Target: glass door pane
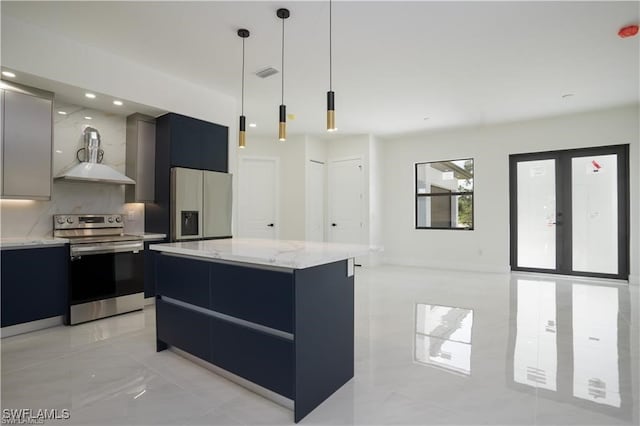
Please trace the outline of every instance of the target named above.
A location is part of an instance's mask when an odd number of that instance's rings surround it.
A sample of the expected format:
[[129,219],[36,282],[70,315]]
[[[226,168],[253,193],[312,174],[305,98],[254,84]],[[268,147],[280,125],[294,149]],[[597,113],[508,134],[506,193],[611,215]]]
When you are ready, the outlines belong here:
[[572,271],[614,274],[618,274],[618,185],[617,154],[608,155],[577,157],[572,158]]
[[521,161],[517,163],[517,267],[556,270],[556,228],[555,224],[556,210],[556,178],[555,174],[556,162],[555,158],[535,161]]

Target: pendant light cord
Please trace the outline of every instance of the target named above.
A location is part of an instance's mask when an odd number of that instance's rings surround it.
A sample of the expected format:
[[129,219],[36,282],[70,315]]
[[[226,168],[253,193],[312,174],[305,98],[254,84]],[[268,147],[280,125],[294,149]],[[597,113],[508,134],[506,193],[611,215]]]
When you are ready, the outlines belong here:
[[332,91],[332,2],[333,1],[329,0],[329,53],[330,59],[329,57],[330,73],[330,91]]
[[244,116],[244,97],[245,75],[245,40],[243,37],[242,42],[242,79],[241,100],[241,115]]
[[286,19],[282,18],[282,47],[281,66],[282,70],[281,77],[281,104],[284,105],[284,67],[285,35],[285,20]]

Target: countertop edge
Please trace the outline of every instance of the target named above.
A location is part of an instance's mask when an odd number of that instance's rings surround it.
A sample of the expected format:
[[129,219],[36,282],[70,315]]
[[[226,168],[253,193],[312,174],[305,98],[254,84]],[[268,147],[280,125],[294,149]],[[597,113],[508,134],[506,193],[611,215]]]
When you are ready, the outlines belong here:
[[279,261],[275,259],[265,259],[238,255],[234,256],[225,255],[221,256],[216,253],[206,252],[199,250],[179,248],[157,244],[153,244],[149,246],[150,250],[202,259],[202,260],[234,262],[246,264],[251,264],[292,269],[304,269],[345,260],[359,256],[367,255],[368,252],[344,254],[337,254],[333,257],[327,256],[321,260],[304,262]]
[[66,239],[58,238],[53,239],[17,239],[14,241],[0,241],[0,250],[37,248],[58,247],[66,245],[69,241]]

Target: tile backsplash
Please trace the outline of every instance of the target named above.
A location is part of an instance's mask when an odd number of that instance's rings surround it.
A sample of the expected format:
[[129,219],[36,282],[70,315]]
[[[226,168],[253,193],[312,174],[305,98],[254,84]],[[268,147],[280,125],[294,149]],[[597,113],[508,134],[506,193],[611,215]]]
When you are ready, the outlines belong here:
[[[52,235],[52,214],[77,213],[120,213],[125,214],[125,231],[131,233],[144,231],[144,205],[139,203],[124,204],[124,185],[53,180],[51,201],[4,200],[0,201],[0,236],[5,237],[15,237],[38,238]],[[77,164],[76,152],[83,147],[82,132],[86,126],[95,127],[100,133],[104,156],[103,163],[108,165],[121,172],[125,173],[126,137],[126,117],[75,106],[63,106],[55,105],[54,117],[53,177]],[[57,110],[64,110],[68,115],[58,115]]]

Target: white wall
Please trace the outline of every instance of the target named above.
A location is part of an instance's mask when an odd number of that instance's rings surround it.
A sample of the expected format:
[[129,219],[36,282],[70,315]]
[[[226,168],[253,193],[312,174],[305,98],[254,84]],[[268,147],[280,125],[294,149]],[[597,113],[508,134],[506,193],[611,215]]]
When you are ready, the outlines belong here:
[[[234,173],[237,162],[235,144],[237,137],[236,117],[237,113],[237,104],[234,99],[209,89],[130,60],[28,24],[7,15],[1,15],[1,64],[16,71],[27,73],[145,105],[153,106],[163,110],[175,112],[228,126],[230,143],[229,158],[230,173]],[[58,201],[61,193],[66,193],[85,204],[63,202],[55,207],[41,202],[1,202],[3,217],[10,216],[10,222],[3,221],[2,236],[40,236],[51,231],[51,214],[55,212],[86,211],[85,207],[91,210],[131,211],[134,218],[142,217],[141,205],[124,205],[124,192],[122,187],[100,184],[54,184],[53,197]],[[55,147],[65,143],[56,136],[54,140]],[[105,155],[121,155],[113,149]],[[46,230],[42,230],[45,223],[49,224]],[[106,156],[105,163],[111,162]]]
[[[637,106],[633,106],[559,117],[486,127],[454,130],[428,134],[407,136],[385,141],[383,150],[384,188],[383,230],[385,251],[384,260],[389,263],[445,268],[485,271],[507,271],[509,267],[509,215],[508,158],[510,154],[630,143],[631,219],[631,279],[637,281],[639,272],[639,211],[640,189],[639,111]],[[475,231],[428,230],[414,230],[414,162],[444,160],[474,157],[474,221]]]
[[320,139],[312,136],[306,136],[305,165],[305,220],[306,226],[305,239],[310,240],[313,233],[310,228],[311,224],[310,221],[311,197],[313,196],[311,188],[311,181],[309,175],[309,170],[311,166],[310,162],[313,161],[319,162],[324,164],[324,191],[322,195],[324,200],[324,207],[322,213],[324,226],[323,227],[323,240],[327,241],[327,171],[328,167],[327,163],[328,147],[326,141]]
[[[383,244],[383,224],[384,201],[383,197],[384,179],[383,142],[375,136],[371,136],[369,143],[369,158],[370,162],[369,173],[369,245],[382,248]],[[383,253],[375,251],[369,257],[370,264],[373,265],[380,263]]]
[[[382,143],[369,135],[356,135],[326,140],[311,136],[291,136],[282,144],[274,138],[252,136],[248,137],[246,148],[238,151],[238,161],[245,157],[265,157],[278,158],[280,167],[279,210],[279,239],[305,240],[308,233],[307,224],[309,213],[308,208],[310,195],[308,173],[310,160],[323,162],[328,165],[329,160],[359,157],[363,162],[365,181],[365,195],[363,201],[365,223],[361,243],[381,245],[382,236],[381,208],[382,168],[381,158],[379,154]],[[375,182],[376,195],[372,199],[369,181]],[[371,154],[375,156],[375,167],[369,167]],[[370,199],[375,201],[376,207],[375,212],[369,206]],[[325,191],[329,190],[327,180],[325,175]],[[372,228],[369,223],[375,224]]]
[[[118,185],[82,182],[72,182],[53,180],[51,201],[1,200],[0,232],[4,238],[38,238],[51,236],[53,224],[52,214],[79,213],[97,214],[110,213],[128,213],[125,217],[125,225],[127,232],[144,232],[142,204],[137,203],[124,204],[124,186]],[[112,167],[122,173],[125,173],[126,131],[126,117],[114,115],[91,109],[69,106],[67,115],[54,114],[53,177],[77,164],[76,153],[83,145],[82,131],[88,124],[99,130],[101,137],[101,146],[104,151],[103,163]],[[92,116],[91,122],[85,120],[83,116]]]

